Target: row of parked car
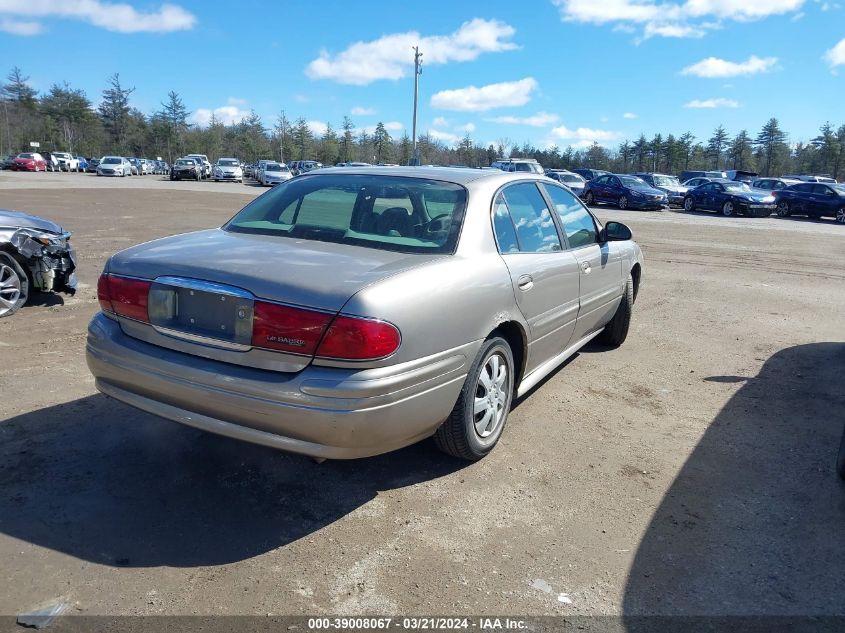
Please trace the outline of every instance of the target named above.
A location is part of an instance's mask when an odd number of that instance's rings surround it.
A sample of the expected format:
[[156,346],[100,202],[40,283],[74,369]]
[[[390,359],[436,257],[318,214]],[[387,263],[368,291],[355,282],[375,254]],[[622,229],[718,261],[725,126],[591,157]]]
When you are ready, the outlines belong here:
[[[167,161],[132,157],[108,156],[100,158],[90,158],[80,155],[75,155],[68,152],[24,152],[19,154],[6,156],[0,163],[0,169],[37,172],[42,171],[61,171],[83,173],[94,173],[98,175],[111,175],[124,176],[158,174],[167,175],[171,169]],[[104,162],[108,167],[102,170],[98,167]]]
[[658,209],[675,206],[690,212],[697,210],[717,212],[727,217],[741,215],[756,217],[767,217],[774,213],[781,217],[804,216],[815,218],[830,217],[845,225],[845,185],[828,176],[790,174],[780,177],[759,177],[754,173],[740,170],[718,171],[685,171],[678,177],[672,175],[647,172],[616,174],[603,170],[584,168],[569,170],[552,169],[543,171],[539,163],[530,159],[509,159],[493,162],[492,167],[512,172],[542,173],[566,186],[589,205],[612,204],[621,209]]

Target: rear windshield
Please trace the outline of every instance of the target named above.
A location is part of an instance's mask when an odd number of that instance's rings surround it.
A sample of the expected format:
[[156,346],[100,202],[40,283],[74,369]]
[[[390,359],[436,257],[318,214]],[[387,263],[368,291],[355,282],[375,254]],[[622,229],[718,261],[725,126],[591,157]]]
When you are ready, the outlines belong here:
[[227,231],[264,234],[295,238],[348,244],[409,253],[454,253],[467,200],[467,191],[459,185],[426,179],[373,175],[315,175],[289,180],[253,201],[222,228]]

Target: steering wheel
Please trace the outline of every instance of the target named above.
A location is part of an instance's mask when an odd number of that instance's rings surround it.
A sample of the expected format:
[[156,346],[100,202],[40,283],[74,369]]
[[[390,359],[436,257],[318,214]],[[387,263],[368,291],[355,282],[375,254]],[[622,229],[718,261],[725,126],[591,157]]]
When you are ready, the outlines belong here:
[[432,218],[427,222],[423,226],[423,233],[427,235],[431,235],[435,233],[444,231],[446,227],[445,223],[441,223],[440,228],[434,228],[436,222],[444,218],[451,218],[451,214],[447,213],[443,213]]

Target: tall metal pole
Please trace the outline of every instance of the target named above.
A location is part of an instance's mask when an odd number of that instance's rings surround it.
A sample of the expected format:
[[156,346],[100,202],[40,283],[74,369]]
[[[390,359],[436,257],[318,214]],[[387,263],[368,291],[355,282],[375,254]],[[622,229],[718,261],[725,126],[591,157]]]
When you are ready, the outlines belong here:
[[284,109],[281,112],[281,118],[280,125],[281,129],[280,138],[280,162],[284,165],[284,158],[283,154],[284,150],[285,130],[286,124],[285,126],[286,119]]
[[419,46],[413,46],[415,67],[414,72],[414,94],[413,111],[412,134],[412,156],[410,161],[412,165],[419,165],[420,161],[417,152],[417,112],[418,104],[419,76],[422,71],[421,67],[422,63],[422,53],[419,52]]

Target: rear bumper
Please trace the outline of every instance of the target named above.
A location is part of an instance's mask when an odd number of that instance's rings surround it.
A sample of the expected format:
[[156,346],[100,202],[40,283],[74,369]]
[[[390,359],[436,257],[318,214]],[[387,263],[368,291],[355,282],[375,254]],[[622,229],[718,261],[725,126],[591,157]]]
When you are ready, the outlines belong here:
[[475,342],[420,360],[390,367],[362,370],[310,366],[296,374],[260,370],[201,358],[145,343],[124,334],[118,323],[100,313],[93,318],[88,328],[87,361],[99,391],[144,411],[207,431],[292,452],[333,459],[363,458],[397,449],[432,435],[454,406],[468,370],[481,342]]

